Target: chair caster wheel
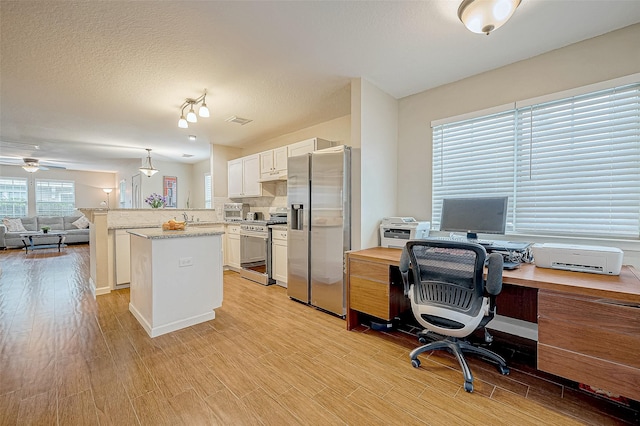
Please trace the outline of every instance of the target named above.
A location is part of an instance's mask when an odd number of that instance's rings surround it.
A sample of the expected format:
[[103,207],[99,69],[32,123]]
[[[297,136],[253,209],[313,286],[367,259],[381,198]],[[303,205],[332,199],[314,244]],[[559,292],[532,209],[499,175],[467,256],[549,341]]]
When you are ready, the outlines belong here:
[[418,340],[418,342],[422,344],[426,344],[427,342],[426,338],[424,337],[419,337]]
[[498,369],[502,375],[509,375],[510,371],[510,369],[506,366],[498,365]]
[[413,359],[412,358],[411,363],[414,368],[419,368],[421,364],[419,359]]
[[464,387],[465,391],[469,393],[473,392],[473,383],[469,382],[465,382],[464,385]]

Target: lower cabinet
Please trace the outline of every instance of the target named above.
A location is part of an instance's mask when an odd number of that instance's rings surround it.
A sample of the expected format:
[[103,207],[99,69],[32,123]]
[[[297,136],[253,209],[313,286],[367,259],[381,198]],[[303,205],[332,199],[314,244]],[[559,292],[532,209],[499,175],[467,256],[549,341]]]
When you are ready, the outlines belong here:
[[287,230],[272,230],[272,278],[276,280],[276,284],[278,284],[286,287],[287,279]]
[[115,285],[117,286],[131,283],[130,282],[130,234],[124,229],[115,230]]
[[239,270],[240,268],[240,224],[228,224],[226,227],[226,246],[224,252],[224,262],[226,266]]

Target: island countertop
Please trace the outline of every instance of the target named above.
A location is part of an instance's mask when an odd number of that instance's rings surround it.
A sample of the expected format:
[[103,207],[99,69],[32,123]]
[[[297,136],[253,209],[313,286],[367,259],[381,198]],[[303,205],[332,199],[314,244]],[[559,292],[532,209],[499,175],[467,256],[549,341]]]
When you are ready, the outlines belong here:
[[200,226],[195,227],[188,227],[184,230],[172,230],[164,231],[160,228],[139,229],[134,231],[126,231],[130,234],[144,238],[151,239],[185,238],[192,237],[206,236],[223,235],[224,232],[212,228],[208,228]]

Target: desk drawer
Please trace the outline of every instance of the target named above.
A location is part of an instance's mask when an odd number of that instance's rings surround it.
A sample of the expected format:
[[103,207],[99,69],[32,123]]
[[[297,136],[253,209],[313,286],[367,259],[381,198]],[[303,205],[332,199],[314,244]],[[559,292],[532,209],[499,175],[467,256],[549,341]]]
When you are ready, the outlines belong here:
[[640,360],[636,354],[640,345],[640,307],[622,302],[594,297],[574,295],[546,290],[540,290],[538,300],[538,369],[636,399],[640,396]]
[[640,401],[640,371],[635,368],[555,347],[538,343],[538,369],[578,382],[583,383]]
[[389,265],[381,264],[357,260],[351,260],[349,268],[351,276],[355,276],[382,283],[389,283]]
[[350,309],[365,313],[388,321],[392,319],[390,315],[389,292],[389,284],[374,281],[358,277],[352,275],[350,279]]

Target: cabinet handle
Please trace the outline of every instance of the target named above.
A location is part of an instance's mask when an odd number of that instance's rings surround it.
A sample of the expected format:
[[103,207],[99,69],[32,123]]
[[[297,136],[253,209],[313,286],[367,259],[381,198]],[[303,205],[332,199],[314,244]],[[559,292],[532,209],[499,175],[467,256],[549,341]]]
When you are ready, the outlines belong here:
[[640,304],[632,302],[621,301],[613,300],[601,299],[597,302],[605,304],[620,306],[638,309],[640,309]]

